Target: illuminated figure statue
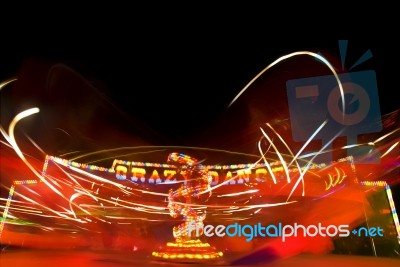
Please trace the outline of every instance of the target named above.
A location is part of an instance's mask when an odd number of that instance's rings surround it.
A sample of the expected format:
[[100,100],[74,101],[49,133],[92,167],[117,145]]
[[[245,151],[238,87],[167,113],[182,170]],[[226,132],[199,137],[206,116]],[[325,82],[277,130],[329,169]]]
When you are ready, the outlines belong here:
[[[184,154],[178,153],[171,153],[168,157],[168,163],[175,165],[177,169],[174,178],[178,181],[183,182],[181,186],[175,190],[170,189],[168,200],[168,208],[172,217],[177,218],[182,215],[184,222],[173,228],[173,235],[176,242],[168,242],[166,246],[158,251],[151,253],[154,257],[171,260],[210,260],[220,258],[224,253],[217,251],[207,243],[200,241],[199,236],[202,235],[203,223],[206,216],[205,212],[198,209],[194,209],[191,205],[198,205],[204,203],[211,196],[210,185],[212,178],[204,167],[194,158]],[[201,230],[192,231],[188,232],[190,227]]]
[[[212,178],[202,166],[198,164],[198,160],[183,154],[171,153],[168,158],[168,163],[177,165],[177,172],[176,176],[181,176],[185,182],[176,190],[169,189],[169,202],[168,206],[170,213],[173,218],[177,218],[179,216],[183,216],[185,222],[173,228],[173,234],[177,242],[182,242],[190,240],[197,237],[196,234],[201,235],[201,233],[194,231],[189,237],[189,225],[192,224],[197,229],[203,229],[203,222],[206,216],[207,215],[199,210],[192,209],[191,204],[198,204],[204,202],[211,196],[210,185]],[[204,193],[208,191],[205,195]]]

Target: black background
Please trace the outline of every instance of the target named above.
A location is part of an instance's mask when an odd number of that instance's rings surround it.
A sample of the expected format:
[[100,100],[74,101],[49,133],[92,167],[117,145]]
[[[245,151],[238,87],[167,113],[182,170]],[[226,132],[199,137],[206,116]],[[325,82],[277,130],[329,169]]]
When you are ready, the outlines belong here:
[[[338,39],[348,40],[346,67],[350,67],[363,53],[370,49],[374,57],[359,65],[355,70],[375,69],[377,75],[381,112],[385,114],[398,109],[400,100],[394,95],[398,86],[396,65],[399,58],[397,51],[398,43],[390,38],[373,34],[364,39],[345,34],[332,34],[331,38],[320,38],[295,35],[291,38],[282,33],[268,34],[268,26],[257,25],[260,32],[255,36],[251,28],[249,33],[229,28],[225,30],[212,26],[206,26],[193,29],[189,24],[186,29],[181,25],[173,27],[141,29],[135,32],[135,27],[123,26],[126,32],[122,36],[120,28],[115,32],[110,29],[102,31],[100,26],[91,29],[79,28],[70,29],[66,32],[50,31],[26,32],[27,36],[21,36],[16,40],[8,39],[0,52],[0,76],[3,80],[15,76],[27,60],[46,60],[50,62],[66,64],[95,83],[99,91],[124,112],[139,119],[173,142],[207,127],[221,114],[236,95],[255,75],[277,58],[287,53],[304,50],[315,52],[323,51],[327,55],[336,56],[335,60],[339,60]],[[179,113],[180,127],[171,127],[169,116],[165,111],[176,105],[186,112]],[[263,75],[271,79],[276,74],[267,72]],[[280,65],[281,71],[285,67]],[[300,78],[303,73],[299,71]]]

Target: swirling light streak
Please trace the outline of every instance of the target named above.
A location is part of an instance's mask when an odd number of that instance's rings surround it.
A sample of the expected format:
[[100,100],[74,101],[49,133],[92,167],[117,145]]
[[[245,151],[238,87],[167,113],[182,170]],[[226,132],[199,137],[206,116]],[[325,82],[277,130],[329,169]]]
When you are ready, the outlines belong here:
[[288,168],[286,162],[283,158],[281,154],[275,145],[270,138],[260,126],[261,133],[262,132],[264,137],[270,142],[270,144],[274,149],[278,157],[279,158],[287,177],[287,182],[289,183],[291,182],[289,173]]
[[344,92],[343,87],[338,75],[334,68],[327,59],[320,55],[309,51],[297,51],[299,52],[294,52],[280,57],[271,63],[260,72],[241,90],[230,103],[229,102],[228,108],[247,90],[249,86],[255,82],[259,77],[269,69],[280,62],[295,56],[302,55],[308,55],[316,58],[323,62],[331,71],[337,81],[341,96],[342,100],[343,119],[344,119],[345,111],[345,107]]
[[51,189],[55,192],[60,196],[65,199],[65,196],[59,191],[51,184],[39,173],[36,170],[27,160],[17,144],[14,135],[14,130],[17,123],[22,119],[31,115],[35,114],[39,112],[39,108],[32,108],[27,110],[26,110],[16,115],[10,123],[8,132],[8,136],[0,124],[0,130],[3,135],[13,148],[19,157],[24,163],[32,172],[35,175]]
[[268,170],[275,185],[277,183],[275,175],[273,171],[272,170],[271,166],[265,157],[265,153],[267,152],[264,153],[261,147],[261,141],[258,141],[258,148],[261,155],[262,160],[263,158],[264,163]]
[[166,220],[162,219],[151,219],[144,217],[129,217],[113,216],[108,216],[108,215],[104,217],[111,219],[126,220],[140,220],[152,222],[162,222]]
[[[136,203],[122,200],[118,200],[121,202],[128,203],[132,205],[146,208],[152,210],[166,210],[167,208],[163,206],[146,205],[145,204],[137,203]],[[117,199],[113,197],[111,199],[115,200]]]
[[[91,178],[93,178],[102,182],[106,182],[108,184],[114,185],[118,185],[119,189],[123,188],[127,188],[125,186],[121,186],[121,185],[100,177],[81,170],[74,167],[71,167],[71,169],[76,170],[80,173],[88,176]],[[120,206],[127,208],[132,208],[125,205],[122,205],[118,203],[117,202],[122,200],[119,200],[115,198],[111,198],[118,201],[116,202],[115,202],[109,201],[105,199],[99,198],[103,201]],[[142,192],[145,193],[157,195],[166,196],[166,194],[161,194],[153,192],[142,190],[137,190]],[[165,207],[159,207],[143,205],[143,207],[159,209],[165,209]],[[86,190],[84,194],[93,197],[91,198],[97,199],[97,198],[90,194],[90,192]],[[128,204],[133,205],[139,206],[142,204],[130,202],[124,202],[126,203],[130,203]],[[74,177],[81,179],[82,179],[82,177],[76,176]],[[64,166],[71,166],[69,165],[64,163]],[[124,193],[129,193],[131,194],[128,190]],[[143,211],[144,210],[138,209],[135,210]],[[67,173],[65,173],[69,176],[72,176]],[[80,187],[80,188],[84,189],[81,187]],[[93,187],[93,182],[92,185]]]
[[8,79],[4,81],[3,80],[0,84],[0,91],[7,85],[15,81],[17,81],[17,78],[12,78]]
[[[48,180],[54,184],[56,186],[61,189],[62,189],[62,185],[58,182],[63,182],[59,180],[55,177],[53,177],[47,176]],[[74,186],[73,183],[69,183],[69,186]],[[65,185],[68,183],[64,182]]]
[[[42,205],[30,198],[18,193],[14,195],[17,195],[28,202],[41,207],[48,211],[57,215],[58,216],[48,216],[47,214],[47,217],[53,217],[65,219],[72,219],[63,213],[59,212],[56,211],[44,205]],[[5,209],[5,213],[2,218],[1,231],[4,227],[4,224],[7,217],[8,209]],[[85,222],[81,220],[76,218],[76,216],[73,211],[71,205],[71,212],[62,207],[61,208],[65,210],[70,214],[74,215],[76,221],[81,222]],[[9,206],[10,204],[11,199],[14,194],[14,188],[14,187],[10,189],[10,193],[9,196],[10,200],[7,205]],[[28,180],[29,183],[26,183],[26,181],[14,181],[14,184],[18,185],[19,184],[27,184],[31,183]],[[36,180],[32,180],[32,182],[37,183],[37,181]],[[85,194],[91,196],[93,197],[90,193]],[[32,191],[28,188],[27,187],[28,191]],[[77,183],[76,179],[75,182]],[[36,192],[33,193],[37,194]]]
[[308,145],[314,138],[322,129],[328,122],[326,119],[313,133],[299,150],[294,157],[290,163],[289,166],[291,166],[291,164],[298,159],[300,155]]
[[124,154],[118,154],[117,156],[105,157],[97,160],[93,160],[89,162],[88,163],[92,164],[97,162],[101,162],[101,161],[113,159],[118,158],[126,157],[135,155],[148,154],[158,152],[162,152],[166,150],[164,149],[156,149],[158,150],[144,151],[140,152],[136,152]]
[[75,212],[71,211],[71,209],[68,209],[60,205],[57,205],[57,207],[64,211],[65,214],[72,215],[72,217],[74,213]]
[[220,195],[217,195],[217,197],[229,197],[241,195],[246,194],[251,194],[259,191],[259,189],[255,189],[251,190],[245,191],[233,193]]
[[259,208],[272,207],[286,205],[291,204],[297,202],[297,201],[284,202],[268,203],[253,205],[238,205],[240,204],[234,205],[225,205],[221,204],[217,205],[203,205],[191,203],[177,202],[175,200],[174,204],[178,204],[180,205],[193,207],[208,208],[212,208],[213,210],[217,210],[221,211],[226,210],[228,211],[233,210],[237,211],[236,210],[248,208],[252,209],[253,208]]
[[[63,173],[67,175],[71,180],[75,182],[75,184],[79,186],[77,189],[85,191],[81,194],[87,195],[91,197],[96,200],[96,197],[94,196],[80,184],[77,180],[73,178],[73,176],[78,179],[84,180],[88,182],[90,180],[87,180],[82,177],[70,174],[65,171],[58,166],[57,167],[63,171]],[[91,178],[96,177],[102,182],[107,182],[105,183],[109,184],[115,185],[115,183],[97,176],[90,174],[91,176]],[[70,201],[70,208],[71,212],[74,216],[76,219],[76,216],[71,205],[75,205],[77,208],[82,209],[78,206],[77,206]],[[64,161],[58,161],[58,163],[63,165],[67,167],[70,167],[70,165],[65,163]],[[89,175],[89,173],[84,171],[80,172],[83,173],[85,175]],[[93,181],[92,185],[92,187],[94,183]],[[124,192],[128,192],[129,193],[130,192],[126,191]],[[118,184],[119,186],[121,185],[119,184]],[[99,189],[98,187],[97,191]],[[76,167],[71,167],[74,168]]]
[[[345,149],[363,146],[367,146],[376,147],[376,144],[390,137],[394,134],[400,130],[400,128],[396,128],[396,129],[378,138],[374,141],[370,141],[362,143],[355,144],[342,146],[339,148],[340,150]],[[300,159],[306,158],[323,153],[333,152],[335,150],[333,149],[329,149],[331,150],[326,150],[318,152],[312,152],[298,156]],[[391,150],[392,151],[391,147],[388,151],[389,154]],[[382,154],[387,154],[386,152]]]
[[285,201],[287,202],[269,203],[265,204],[247,205],[243,208],[235,209],[236,210],[231,210],[231,212],[235,212],[247,210],[259,208],[277,207],[278,206],[288,205],[291,204],[299,202],[297,201]]
[[170,194],[164,193],[154,192],[145,190],[137,189],[131,189],[137,191],[138,191],[144,194],[147,194],[161,196],[168,197],[169,195]]
[[[275,133],[275,134],[281,142],[286,148],[292,158],[292,160],[288,165],[289,168],[295,161],[297,167],[300,173],[301,168],[297,160],[297,158],[300,153],[298,152],[295,156],[289,146],[284,140],[280,134],[268,123],[265,124]],[[300,150],[300,151],[307,146],[309,141],[307,141],[302,147]],[[320,131],[317,128],[316,132]],[[303,184],[303,189],[304,187],[304,182]],[[314,134],[316,134],[315,132]]]
[[377,143],[383,140],[392,135],[398,131],[400,131],[400,128],[397,128],[388,133],[376,139],[375,141],[371,142],[373,144]]
[[[295,162],[300,174],[299,178],[294,187],[293,188],[293,192],[297,187],[298,184],[301,180],[302,184],[302,195],[304,196],[305,192],[305,188],[304,179],[303,179],[305,172],[303,175],[301,168],[298,163],[297,160],[298,157],[323,127],[326,125],[327,121],[324,121],[314,132],[306,142],[294,156],[290,148],[289,147],[280,135],[274,130],[272,126],[268,123],[267,124],[278,137],[284,145],[288,149],[289,153],[293,156],[293,158],[289,165],[290,166]],[[265,131],[261,128],[260,128],[263,134],[263,137],[267,138],[270,144],[270,146],[274,146],[275,149],[281,161],[284,165],[287,178],[287,179],[290,184],[290,180],[289,171],[283,158],[279,152],[273,144],[272,140],[268,136]],[[258,147],[261,155],[264,160],[264,161],[268,168],[275,184],[276,184],[276,179],[271,168],[270,168],[268,163],[265,158],[265,153],[262,152],[260,140],[258,143]],[[315,154],[319,155],[320,153]],[[307,169],[305,169],[306,173]]]
[[[61,161],[62,162],[57,162],[62,164],[65,166],[71,168],[69,169],[79,170],[78,172],[84,175],[102,182],[113,185],[119,185],[116,187],[123,191],[126,194],[132,194],[132,193],[124,189],[127,188],[129,188],[128,187],[120,185],[120,184],[113,182],[96,175],[91,174],[83,170],[78,169],[67,164]],[[70,174],[65,171],[61,169],[63,172],[77,184],[78,184],[80,189],[84,191],[86,194],[91,195],[91,193],[83,187],[81,186],[77,180],[72,177],[73,176],[78,179],[80,179],[89,182],[89,180],[87,180],[80,176]],[[97,193],[99,189],[98,187],[97,191]],[[93,187],[93,182],[92,185]]]
[[[5,214],[2,220],[3,221],[4,221],[2,225],[3,225],[4,228],[4,224],[5,220],[13,219],[17,221],[7,221],[8,224],[21,225],[28,225],[32,227],[36,227],[41,229],[46,230],[52,229],[52,227],[47,227],[37,224],[29,222],[26,222],[10,214]],[[41,217],[50,218],[60,218],[65,219],[65,217],[55,216],[43,214],[42,211],[37,211],[34,209],[29,209],[31,210],[25,209],[20,209],[12,208],[10,207],[11,210],[18,211],[16,210],[21,211],[27,214],[29,214]]]
[[[131,188],[127,186],[122,185],[116,188],[123,193],[127,195],[133,195],[133,193],[129,191]],[[100,188],[107,188],[109,189],[111,187],[107,187],[110,185],[114,185],[114,182],[110,181],[105,183],[107,186],[104,185],[104,183],[99,184],[97,183],[96,182],[96,186],[98,186],[95,193],[98,194]],[[71,175],[74,176],[76,178],[86,182],[90,182],[91,180],[86,179],[83,177],[75,175]],[[78,187],[83,190],[87,193],[90,193],[90,191],[81,186]],[[87,174],[88,178],[91,174],[85,171],[83,171],[84,176],[85,175]],[[99,176],[95,175],[94,176],[98,177],[102,179],[104,179]],[[92,178],[94,177],[89,177]]]
[[26,190],[27,190],[33,194],[34,194],[40,197],[41,195],[35,191],[27,187]]
[[[114,182],[109,180],[85,171],[81,169],[71,166],[69,166],[70,169],[76,172],[84,175],[91,178],[96,180],[102,182],[113,185],[114,186],[118,188],[123,189],[127,188],[126,186],[122,185],[119,183]],[[125,191],[128,192],[130,191]],[[67,164],[66,166],[68,166]]]
[[[268,152],[263,153],[261,146],[261,142],[259,140],[258,145],[258,147],[263,160],[267,164],[268,162],[266,161],[265,157],[265,153],[267,153]],[[276,180],[272,170],[268,163],[268,170],[270,171],[271,178],[272,176],[275,184],[276,184]],[[287,167],[285,170],[287,178],[288,183],[290,183],[289,169],[288,171]],[[302,190],[303,190],[302,194],[304,194],[305,190],[304,179],[301,179],[302,183]],[[301,169],[296,160],[296,163],[298,167],[299,172],[301,173]],[[269,138],[266,139],[270,142],[270,147],[272,144],[272,140]],[[264,136],[267,136],[265,132],[263,131]],[[289,148],[290,154],[291,152]],[[284,144],[286,143],[284,142],[283,142]],[[283,161],[283,159],[280,160]],[[291,165],[291,164],[292,163],[288,164]]]
[[[91,194],[87,194],[83,192],[77,192],[71,196],[69,201],[70,205],[70,209],[73,214],[74,218],[77,218],[76,214],[73,209],[73,201],[77,198],[81,196],[88,196],[95,200],[96,201],[98,201],[96,197],[95,197]],[[80,210],[89,215],[90,215],[90,212],[84,209],[80,206],[78,206]]]
[[[9,140],[7,133],[5,132],[1,125],[0,126],[0,132],[3,136],[4,138],[5,136],[6,140]],[[1,144],[9,148],[14,150],[13,147],[13,146],[6,142],[2,140],[0,140],[0,144]],[[25,152],[21,152],[27,157],[33,158],[35,157]],[[6,136],[3,135],[5,134]]]
[[[300,51],[296,52],[282,56],[270,64],[254,77],[236,96],[230,103],[228,106],[228,108],[246,91],[249,86],[259,78],[262,74],[275,65],[280,62],[294,56],[301,55],[309,55],[314,57],[322,61],[331,71],[335,77],[338,84],[342,100],[343,118],[344,119],[345,112],[345,108],[344,91],[340,80],[335,70],[331,64],[325,58],[318,54],[312,52],[306,51]],[[272,141],[264,131],[262,128],[260,128],[265,137],[266,137],[275,150],[282,163],[286,173],[289,184],[290,182],[290,178],[286,164],[281,155],[274,145]],[[304,197],[304,182],[303,178],[305,173],[299,172],[301,173],[292,190],[287,199],[289,200],[294,191],[297,187],[300,181],[302,182],[303,186],[303,190],[302,194]],[[313,159],[323,151],[327,146],[326,144],[321,151],[314,155],[314,156],[307,165],[305,171],[307,171]],[[308,141],[312,140],[317,133],[326,123],[326,120],[317,130],[308,140]],[[274,182],[276,185],[276,180],[274,176],[273,177],[271,172]],[[292,161],[289,165],[290,166],[291,164],[297,157],[294,157]],[[303,147],[303,150],[307,145],[306,143]],[[260,141],[258,144],[260,151]],[[328,144],[329,144],[334,140],[332,139]],[[301,152],[296,155],[298,156]],[[337,137],[338,135],[334,136]]]
[[233,155],[238,155],[252,157],[256,158],[259,156],[255,155],[246,153],[239,152],[220,149],[216,149],[205,147],[183,146],[138,146],[134,147],[123,147],[108,149],[99,150],[92,152],[84,154],[79,155],[70,159],[72,161],[86,157],[105,153],[103,154],[110,153],[116,151],[131,149],[151,149],[155,148],[172,149],[176,150],[185,149],[198,150],[202,151],[219,152],[225,153]]
[[[97,198],[100,200],[106,203],[107,203],[120,207],[141,212],[157,214],[168,214],[166,213],[154,212],[151,210],[166,210],[166,207],[164,206],[159,206],[161,207],[156,206],[141,204],[131,202],[127,201],[119,200],[115,201],[111,201],[103,198]],[[133,206],[124,205],[120,203],[121,202],[132,205]],[[115,198],[111,198],[115,200],[117,199]],[[139,206],[141,208],[139,208],[135,206]]]
[[25,135],[25,136],[33,145],[36,149],[42,153],[42,155],[46,155],[45,151],[33,140],[26,134]]
[[[149,205],[138,203],[126,201],[113,197],[111,197],[111,201],[107,199],[98,197],[94,197],[93,195],[88,194],[88,196],[93,198],[97,201],[106,203],[120,207],[137,211],[149,213],[164,214],[169,214],[167,213],[154,212],[151,210],[166,210],[166,206],[157,206]],[[130,205],[131,206],[121,204],[120,202],[125,203]],[[75,195],[74,199],[79,196],[80,195]],[[86,211],[85,213],[86,213],[90,215],[90,212]],[[85,194],[80,194],[83,195],[87,195]],[[72,208],[71,211],[73,212]]]
[[17,192],[15,192],[15,195],[17,195],[23,199],[44,209],[59,216],[60,218],[64,219],[71,220],[79,222],[82,222],[82,220],[75,218],[70,217],[49,207],[45,205],[43,205],[24,195]]
[[8,131],[8,135],[9,137],[10,143],[14,149],[16,153],[20,156],[21,159],[25,159],[26,160],[22,152],[17,145],[16,142],[14,134],[14,130],[17,123],[22,119],[26,117],[30,116],[39,112],[39,108],[33,108],[23,111],[16,115],[10,123]]
[[231,221],[235,222],[240,221],[245,221],[251,218],[249,217],[229,217],[231,218],[227,218],[226,221]]
[[[318,153],[312,157],[306,165],[303,172],[300,173],[300,175],[292,189],[287,198],[287,202],[288,201],[294,192],[301,180],[302,181],[304,178],[304,176],[307,171],[311,166],[313,162],[313,160],[320,154]],[[323,146],[322,147],[319,151],[324,151],[326,147],[328,147],[333,141],[335,139],[343,132],[343,129],[337,133],[334,137]],[[302,196],[304,196],[304,192],[303,190]]]
[[[43,213],[42,211],[33,209],[22,208],[12,207],[10,205],[9,210],[11,210],[18,211],[26,213],[31,214],[39,215]],[[0,207],[5,208],[7,207],[5,206],[0,206]],[[10,215],[7,216],[10,217]]]
[[381,159],[382,158],[384,157],[391,152],[395,147],[399,145],[399,142],[397,142],[394,144],[381,155]]
[[262,208],[259,209],[253,212],[255,213],[252,214],[257,214],[258,212],[262,210]]

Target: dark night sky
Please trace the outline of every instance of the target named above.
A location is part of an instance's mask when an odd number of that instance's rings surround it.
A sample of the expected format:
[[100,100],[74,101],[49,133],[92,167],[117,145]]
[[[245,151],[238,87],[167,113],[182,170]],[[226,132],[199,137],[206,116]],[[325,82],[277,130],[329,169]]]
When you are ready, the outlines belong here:
[[[377,73],[378,86],[382,115],[398,109],[400,101],[392,96],[397,84],[396,63],[400,57],[396,54],[398,42],[381,33],[380,29],[358,24],[326,28],[323,32],[312,25],[294,25],[288,28],[282,24],[269,22],[261,17],[257,20],[240,19],[239,13],[223,15],[216,10],[208,16],[196,16],[180,12],[175,13],[151,14],[143,20],[131,20],[124,17],[104,17],[104,13],[93,12],[84,19],[80,15],[68,19],[56,13],[48,17],[50,23],[39,23],[29,19],[6,38],[0,53],[0,78],[4,79],[17,75],[26,82],[18,86],[18,90],[29,90],[34,98],[42,98],[43,84],[34,85],[34,76],[46,75],[39,71],[41,67],[60,63],[82,76],[94,86],[96,92],[87,93],[107,101],[119,115],[124,114],[138,123],[136,128],[117,123],[118,127],[128,135],[140,134],[151,143],[168,146],[173,144],[211,146],[218,144],[225,134],[215,125],[226,123],[223,128],[229,133],[240,123],[249,121],[250,111],[237,107],[234,115],[225,115],[227,105],[246,84],[260,71],[278,57],[294,51],[307,50],[327,55],[339,67],[339,56],[338,39],[349,40],[345,67],[349,67],[369,48],[374,56],[354,70],[374,69]],[[261,119],[287,118],[287,106],[283,84],[289,78],[296,78],[330,73],[321,67],[315,71],[317,65],[310,60],[296,58],[280,65],[263,75],[263,80],[258,87],[265,88],[260,98],[256,93],[252,100],[264,101],[265,110],[261,110]],[[75,87],[70,94],[61,96],[63,103],[74,102],[73,109],[85,106],[70,95],[84,102],[83,98],[78,96],[82,89]],[[45,106],[51,98],[37,100]],[[17,98],[22,100],[27,94],[21,92]],[[208,136],[206,141],[198,134]],[[247,102],[248,107],[254,102]]]
[[[0,54],[0,74],[2,79],[14,76],[27,60],[33,58],[66,64],[92,81],[96,81],[96,87],[113,103],[130,116],[136,117],[168,137],[174,139],[184,132],[190,135],[202,128],[206,127],[223,111],[238,92],[260,71],[278,57],[294,51],[307,50],[315,52],[323,51],[339,57],[338,39],[334,36],[327,40],[309,39],[293,39],[283,40],[276,36],[247,36],[243,34],[226,34],[187,32],[177,30],[166,33],[162,31],[149,37],[145,34],[118,39],[119,36],[106,36],[84,37],[59,36],[38,40],[30,40],[31,43],[17,44],[23,47],[10,50],[2,50]],[[379,93],[382,113],[390,112],[399,108],[399,101],[392,96],[397,86],[395,68],[397,44],[389,40],[377,40],[373,39],[363,40],[349,38],[346,62],[347,67],[354,62],[365,52],[370,49],[374,57],[361,65],[356,70],[375,69],[377,73]],[[180,120],[182,127],[171,127],[173,119]],[[273,68],[263,76],[273,79]],[[175,109],[185,110],[172,115],[167,113]],[[277,69],[284,71],[285,65],[281,63]],[[269,94],[276,94],[271,88]]]

